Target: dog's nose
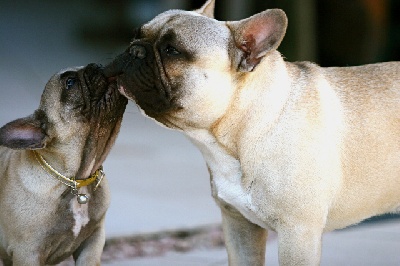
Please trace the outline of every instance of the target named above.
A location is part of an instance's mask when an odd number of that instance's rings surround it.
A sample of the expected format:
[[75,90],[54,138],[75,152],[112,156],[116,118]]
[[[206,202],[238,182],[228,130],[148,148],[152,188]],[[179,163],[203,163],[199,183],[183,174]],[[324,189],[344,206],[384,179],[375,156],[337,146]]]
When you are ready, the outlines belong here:
[[138,45],[132,45],[129,50],[130,55],[134,57],[134,58],[143,59],[146,57],[146,50],[144,46]]

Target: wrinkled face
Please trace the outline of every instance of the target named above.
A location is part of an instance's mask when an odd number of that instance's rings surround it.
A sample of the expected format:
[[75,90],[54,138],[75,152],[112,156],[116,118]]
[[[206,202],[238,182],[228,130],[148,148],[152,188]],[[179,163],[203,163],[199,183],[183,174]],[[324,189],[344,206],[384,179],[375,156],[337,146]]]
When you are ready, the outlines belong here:
[[101,165],[115,140],[119,130],[125,108],[127,103],[127,99],[119,93],[116,83],[115,78],[107,78],[100,66],[91,64],[85,67],[75,68],[64,70],[55,75],[49,80],[43,93],[40,106],[37,112],[42,112],[47,115],[49,133],[53,138],[55,143],[61,144],[66,143],[76,142],[76,148],[80,148],[83,144],[82,165],[87,167],[89,165],[95,169]]
[[225,113],[233,95],[232,76],[231,78],[232,68],[229,53],[231,49],[231,33],[224,23],[202,16],[195,12],[172,10],[161,14],[140,28],[129,48],[107,67],[109,72],[124,73],[118,77],[118,84],[122,93],[136,102],[147,115],[170,127],[182,129],[186,127],[209,127]]
[[75,122],[82,123],[89,125],[98,125],[103,127],[110,123],[112,124],[121,119],[127,101],[119,94],[114,77],[107,78],[101,66],[94,64],[90,64],[85,67],[70,68],[63,70],[53,76],[46,85],[45,91],[43,92],[41,102],[39,109],[43,109],[50,116],[62,124],[70,122],[71,124]]

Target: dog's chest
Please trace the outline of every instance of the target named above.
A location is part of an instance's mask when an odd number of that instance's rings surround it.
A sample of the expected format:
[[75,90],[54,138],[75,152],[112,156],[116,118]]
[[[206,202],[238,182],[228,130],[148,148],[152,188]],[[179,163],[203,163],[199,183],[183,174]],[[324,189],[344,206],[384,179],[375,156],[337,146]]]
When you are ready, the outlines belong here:
[[[76,199],[72,199],[70,203],[71,211],[73,216],[74,222],[74,224],[72,230],[75,237],[77,237],[84,226],[88,224],[89,220],[90,220],[88,207],[89,203],[85,204],[79,204]],[[82,187],[80,193],[86,194],[88,192],[86,187]]]
[[229,154],[220,146],[212,135],[206,131],[197,131],[188,133],[189,137],[192,141],[201,151],[205,160],[206,160],[211,176],[211,187],[214,198],[222,204],[228,204],[232,206],[250,221],[262,227],[267,226],[254,214],[255,207],[253,206],[250,194],[244,189],[242,182],[242,172],[240,162]]

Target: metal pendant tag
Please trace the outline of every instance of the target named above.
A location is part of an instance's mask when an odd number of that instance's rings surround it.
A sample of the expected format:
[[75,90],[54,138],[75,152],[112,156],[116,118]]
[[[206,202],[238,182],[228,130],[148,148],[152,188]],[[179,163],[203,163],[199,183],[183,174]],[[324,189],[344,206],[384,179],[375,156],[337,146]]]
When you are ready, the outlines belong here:
[[85,194],[77,194],[76,197],[77,195],[77,200],[79,204],[85,204],[89,201],[89,197]]

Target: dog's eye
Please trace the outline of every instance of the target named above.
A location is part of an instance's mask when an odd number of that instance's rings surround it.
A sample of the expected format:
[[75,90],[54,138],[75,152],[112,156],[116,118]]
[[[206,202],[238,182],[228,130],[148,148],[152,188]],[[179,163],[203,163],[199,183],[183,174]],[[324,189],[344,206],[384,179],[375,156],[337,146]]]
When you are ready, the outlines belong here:
[[72,88],[75,84],[76,83],[76,79],[74,78],[68,78],[66,81],[66,89],[68,90]]
[[170,45],[168,45],[164,50],[164,51],[167,55],[172,56],[180,55],[181,53],[174,47]]

